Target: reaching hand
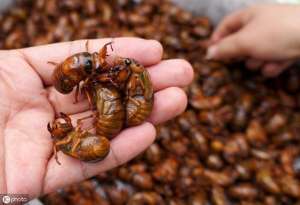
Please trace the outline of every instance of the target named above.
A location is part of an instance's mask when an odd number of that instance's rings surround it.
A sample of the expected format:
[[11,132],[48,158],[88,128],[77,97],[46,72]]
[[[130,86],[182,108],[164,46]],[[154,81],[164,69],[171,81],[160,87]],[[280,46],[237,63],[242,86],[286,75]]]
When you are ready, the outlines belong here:
[[262,5],[248,8],[234,13],[226,17],[219,25],[215,31],[211,39],[213,44],[208,51],[208,58],[213,59],[249,58],[247,65],[250,69],[257,69],[261,68],[264,75],[271,77],[276,76],[289,66],[291,62],[300,56],[300,28],[296,20],[300,18],[300,6],[290,5]]
[[[186,94],[178,87],[185,86],[190,83],[193,77],[193,72],[190,64],[183,60],[161,60],[163,49],[157,41],[134,38],[116,38],[114,42],[114,51],[117,55],[134,58],[147,67],[154,85],[155,93],[154,108],[148,121],[139,126],[126,129],[111,141],[111,152],[105,160],[94,164],[90,163],[85,163],[65,155],[59,151],[58,156],[62,165],[57,165],[52,152],[52,141],[47,128],[47,123],[53,120],[60,111],[69,114],[74,122],[83,116],[87,116],[89,107],[88,103],[85,99],[73,105],[74,93],[69,95],[62,95],[55,90],[52,85],[51,75],[54,68],[48,61],[61,62],[67,57],[75,53],[85,51],[86,40],[75,41],[9,51],[0,51],[0,178],[0,193],[9,193],[28,194],[32,198],[55,190],[66,185],[78,182],[110,169],[126,162],[145,150],[154,140],[156,134],[154,125],[165,121],[181,113],[185,109],[187,102]],[[89,52],[97,51],[111,39],[89,40]]]

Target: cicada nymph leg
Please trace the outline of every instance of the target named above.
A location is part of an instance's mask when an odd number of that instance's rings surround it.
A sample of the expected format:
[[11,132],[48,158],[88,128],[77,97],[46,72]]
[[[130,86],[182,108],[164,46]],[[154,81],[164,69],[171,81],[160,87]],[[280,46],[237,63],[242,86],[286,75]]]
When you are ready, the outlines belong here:
[[57,152],[57,147],[63,145],[69,144],[72,140],[72,137],[70,136],[69,135],[66,139],[58,141],[59,142],[54,142],[53,150],[55,159],[56,161],[59,165],[61,164],[58,159]]
[[74,98],[75,102],[74,100],[73,104],[77,104],[78,102],[78,98],[80,87],[80,85],[78,85],[76,86],[75,95],[75,100]]
[[91,118],[95,118],[96,116],[96,115],[94,112],[93,114],[86,116],[77,120],[77,124],[76,131],[80,132],[85,133],[92,129],[94,129],[94,126],[92,125],[88,127],[84,130],[82,132],[82,123],[83,121]]
[[60,117],[65,120],[66,123],[71,126],[72,125],[71,118],[66,114],[62,112],[60,112]]
[[126,100],[128,100],[128,99],[136,94],[136,90],[139,85],[141,85],[142,89],[144,89],[142,83],[138,78],[137,75],[133,74],[132,75],[129,80],[127,84],[127,89],[125,90],[126,94]]
[[93,88],[91,88],[90,81],[92,79],[87,78],[89,79],[86,79],[83,83],[81,90],[81,92],[83,92],[87,99],[89,104],[90,109],[93,110],[93,106],[94,107],[92,98],[94,98],[90,95],[92,95],[91,92]]
[[[60,166],[61,164],[58,159],[57,152],[56,142],[53,141],[53,149],[54,157],[56,161]],[[48,122],[47,127],[48,130],[51,134],[53,130],[53,122],[52,125],[49,123]],[[53,137],[52,134],[51,136]]]
[[110,66],[109,65],[106,59],[109,55],[107,53],[107,47],[110,46],[112,51],[113,51],[113,46],[112,48],[113,41],[106,43],[99,51],[99,55],[98,57],[101,69],[106,70],[108,70]]
[[92,114],[81,118],[77,120],[77,125],[76,129],[80,129],[81,130],[82,125],[82,121],[89,119],[96,116],[95,114]]
[[53,149],[54,157],[57,163],[57,164],[61,165],[61,164],[58,159],[57,152],[57,148],[55,143],[53,143]]
[[47,61],[47,64],[50,64],[54,66],[58,66],[56,65],[60,64],[52,61]]
[[93,126],[89,127],[84,130],[82,130],[82,121],[86,120],[95,116],[94,114],[78,119],[77,121],[77,125],[75,129],[75,131],[77,135],[77,137],[74,144],[73,144],[71,152],[73,153],[75,152],[77,148],[80,144],[82,140],[86,135],[85,134],[90,130],[94,128]]
[[118,82],[117,84],[111,77],[109,73],[105,73],[98,75],[95,79],[97,82],[102,83],[109,83],[116,87],[117,88],[119,88]]
[[88,50],[89,46],[89,40],[87,40],[85,44],[86,53],[87,51],[88,53],[89,48]]
[[[57,129],[59,129],[60,132],[69,132],[69,130],[71,131],[73,126],[72,125],[71,120],[69,116],[63,113],[60,113],[60,118],[62,118],[65,122],[66,123],[62,123],[56,120],[55,120],[51,123],[52,124],[48,123],[47,128],[48,130],[51,134],[53,141],[53,149],[54,157],[56,161],[59,165],[61,164],[58,159],[57,152],[57,147],[63,145],[70,143],[72,141],[72,137],[68,136],[69,137],[61,139],[58,141],[56,141],[57,134],[54,133],[57,133]],[[68,125],[66,126],[63,125]],[[66,130],[63,129],[68,129]]]

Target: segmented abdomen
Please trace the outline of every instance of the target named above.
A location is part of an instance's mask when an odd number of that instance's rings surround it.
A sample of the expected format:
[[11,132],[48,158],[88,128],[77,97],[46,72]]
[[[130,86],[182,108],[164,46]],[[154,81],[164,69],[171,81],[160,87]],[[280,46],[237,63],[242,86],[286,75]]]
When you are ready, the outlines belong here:
[[[126,103],[126,125],[127,127],[131,126],[135,126],[140,124],[144,122],[149,116],[151,113],[153,105],[153,87],[151,81],[150,76],[147,70],[146,69],[140,74],[131,74],[137,76],[135,84],[136,83],[137,87],[134,89],[129,91],[129,96],[127,97],[128,99]],[[130,89],[130,86],[129,86],[131,82],[128,82],[127,89]]]
[[133,97],[130,97],[126,105],[126,126],[134,126],[138,125],[142,123],[148,118],[151,113],[153,104],[153,98],[149,99],[151,100],[147,100],[143,97],[145,96],[137,96]]
[[[72,142],[65,145],[60,145],[57,150],[60,150],[67,155],[68,155],[77,159],[88,162],[97,162],[103,160],[108,154],[110,150],[110,144],[109,140],[105,137],[96,135],[88,132],[84,134],[85,135],[79,137],[79,133],[75,132],[77,131],[73,131],[68,134],[72,136]],[[72,150],[75,145],[77,145],[76,146],[75,150]],[[76,143],[80,140],[79,144]]]
[[111,138],[120,132],[123,126],[124,121],[125,117],[125,113],[124,108],[120,94],[115,87],[107,87],[100,85],[99,85],[94,89],[96,90],[95,101],[96,101],[97,115],[95,122],[96,132],[99,135],[105,136]]
[[75,153],[77,156],[77,158],[83,161],[92,162],[97,162],[103,160],[109,153],[110,149],[110,145],[109,141],[106,137],[96,136],[90,136],[83,139],[82,140],[80,145],[78,148]]

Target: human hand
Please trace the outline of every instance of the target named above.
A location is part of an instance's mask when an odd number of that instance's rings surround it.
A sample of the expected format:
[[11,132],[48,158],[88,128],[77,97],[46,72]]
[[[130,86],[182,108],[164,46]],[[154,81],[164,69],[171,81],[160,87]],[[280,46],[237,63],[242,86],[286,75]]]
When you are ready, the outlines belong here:
[[[85,51],[86,40],[75,41],[9,51],[0,51],[0,134],[0,193],[28,194],[31,198],[48,193],[66,185],[78,182],[110,169],[126,162],[145,150],[154,140],[156,134],[154,125],[170,119],[184,111],[187,101],[185,93],[178,87],[185,86],[190,83],[193,77],[193,71],[191,65],[185,61],[177,59],[161,61],[162,53],[162,47],[158,42],[151,40],[146,40],[135,38],[115,38],[114,43],[114,51],[117,55],[135,58],[148,68],[154,86],[155,92],[154,108],[149,119],[141,125],[123,130],[118,136],[111,141],[111,151],[106,159],[97,163],[85,163],[65,155],[59,151],[58,156],[62,165],[58,165],[53,157],[52,148],[53,143],[50,134],[47,130],[47,123],[53,120],[60,111],[69,114],[74,122],[79,118],[87,115],[89,107],[87,100],[83,100],[73,105],[74,93],[65,96],[57,92],[52,85],[51,77],[54,67],[46,62],[61,62],[67,57],[75,53]],[[111,39],[89,40],[89,52],[97,51]]]
[[226,59],[247,58],[249,59],[246,64],[250,69],[256,69],[261,68],[264,75],[271,77],[276,76],[289,66],[294,59],[299,58],[300,54],[300,28],[297,22],[300,17],[300,6],[290,5],[262,5],[260,6],[254,6],[234,13],[226,17],[219,25],[213,34],[211,39],[212,45],[208,50],[207,59],[214,59],[222,60]]

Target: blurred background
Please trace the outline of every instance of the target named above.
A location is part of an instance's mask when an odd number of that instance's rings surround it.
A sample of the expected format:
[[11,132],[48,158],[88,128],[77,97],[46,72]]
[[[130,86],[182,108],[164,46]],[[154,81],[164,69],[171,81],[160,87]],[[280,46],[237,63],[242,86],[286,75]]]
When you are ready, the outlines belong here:
[[[217,24],[226,14],[230,13],[235,10],[254,4],[259,3],[287,3],[296,4],[300,3],[300,0],[171,0],[181,7],[186,9],[192,12],[197,15],[200,15],[209,17],[211,21],[215,24]],[[3,11],[8,8],[14,4],[15,4],[16,0],[1,0],[0,3],[0,11]],[[134,0],[137,2],[143,1],[141,0]]]
[[[110,205],[145,205],[187,205],[284,205],[300,204],[300,80],[299,65],[295,65],[280,76],[274,79],[266,79],[258,73],[245,70],[243,62],[224,63],[220,62],[211,62],[204,59],[207,43],[215,24],[227,14],[237,9],[256,3],[280,1],[204,0],[174,0],[175,4],[167,0],[146,0],[142,1],[126,0],[26,0],[17,2],[1,0],[2,14],[0,18],[0,48],[5,49],[18,48],[78,39],[126,36],[137,36],[150,39],[158,39],[165,48],[164,58],[185,58],[194,66],[195,78],[192,84],[184,89],[188,96],[189,101],[187,110],[175,119],[157,127],[158,134],[156,142],[142,154],[130,162],[107,173],[102,173],[84,182],[60,189],[55,192],[30,202],[30,204],[69,205]],[[297,3],[297,1],[284,1],[290,3]]]

